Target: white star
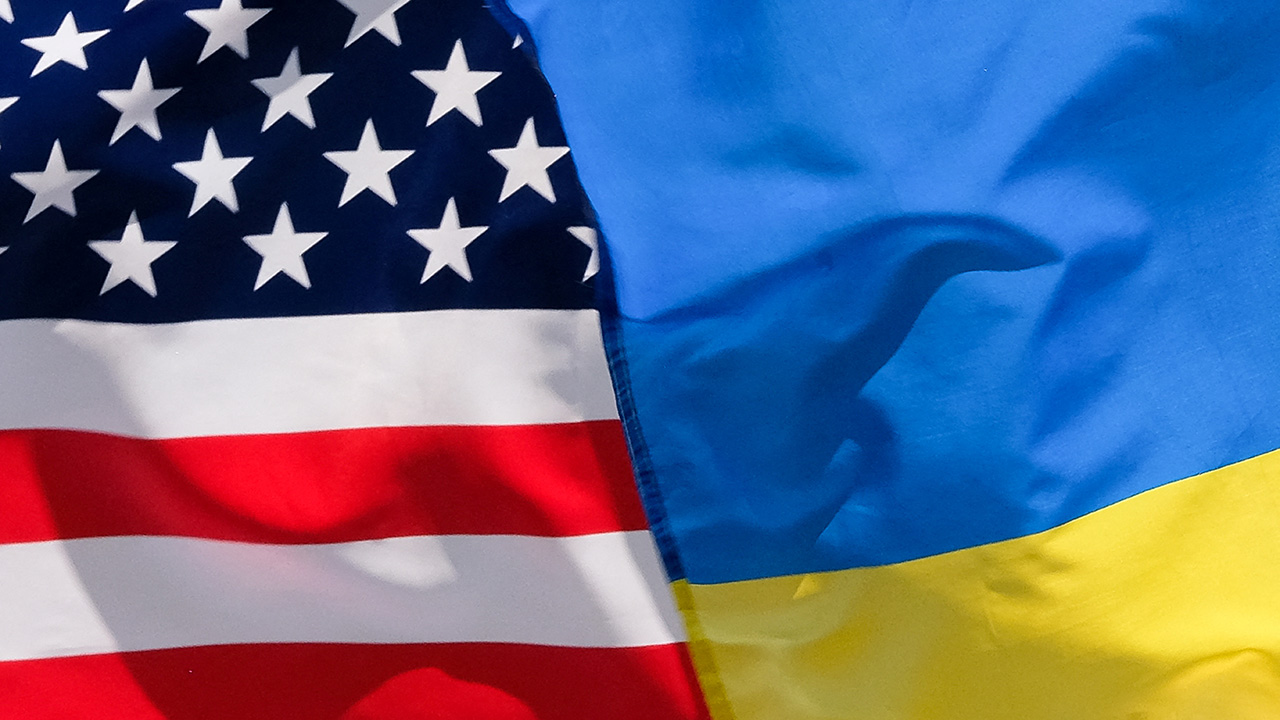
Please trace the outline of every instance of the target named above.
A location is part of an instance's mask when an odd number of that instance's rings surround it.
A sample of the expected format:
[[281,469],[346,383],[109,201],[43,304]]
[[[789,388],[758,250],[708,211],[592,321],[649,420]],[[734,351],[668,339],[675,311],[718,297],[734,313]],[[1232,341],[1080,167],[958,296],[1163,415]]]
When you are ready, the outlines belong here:
[[584,282],[598,274],[600,267],[598,233],[594,228],[582,226],[568,228],[568,232],[589,248],[591,252],[583,278]]
[[399,46],[401,41],[394,13],[407,4],[410,0],[337,0],[356,16],[344,47],[349,46],[370,30],[376,30],[394,45]]
[[224,158],[215,133],[211,127],[207,133],[200,160],[175,163],[173,168],[197,184],[189,217],[193,215],[212,199],[216,199],[232,212],[238,212],[238,201],[232,181],[251,161],[252,157]]
[[145,0],[129,0],[124,9],[125,13],[141,4]]
[[302,255],[326,236],[327,232],[299,233],[295,231],[287,203],[283,203],[280,208],[271,234],[246,236],[242,239],[263,258],[254,288],[255,292],[276,275],[282,272],[305,288],[312,287]]
[[0,246],[0,255],[1,255],[8,250],[8,246]]
[[531,117],[527,122],[515,147],[492,150],[488,153],[508,170],[499,199],[502,202],[522,187],[528,186],[554,204],[556,198],[547,169],[559,159],[569,152],[569,148],[560,146],[546,147],[538,145],[534,123]]
[[22,44],[41,52],[42,55],[31,73],[32,78],[60,61],[64,62],[83,70],[89,68],[84,51],[86,46],[106,35],[109,30],[90,31],[82,33],[78,30],[73,14],[68,12],[55,34],[50,36],[21,39]]
[[9,23],[14,22],[14,17],[11,5],[10,0],[0,0],[0,18]]
[[449,198],[440,225],[435,229],[412,229],[407,231],[411,237],[430,252],[421,283],[425,282],[446,266],[452,269],[467,282],[472,282],[472,276],[466,254],[466,247],[487,230],[488,226],[460,227],[455,198]]
[[11,175],[13,179],[35,195],[24,222],[28,222],[46,209],[56,207],[72,217],[76,217],[76,209],[73,192],[80,186],[99,173],[99,170],[68,170],[60,143],[55,140],[44,171],[18,172]]
[[388,173],[414,153],[411,150],[382,150],[371,118],[366,122],[357,150],[351,151],[334,151],[324,153],[324,157],[332,162],[348,174],[339,204],[339,208],[367,188],[394,207],[398,203]]
[[229,47],[243,59],[249,56],[247,29],[270,12],[270,8],[260,9],[246,9],[242,7],[241,0],[222,0],[217,9],[200,9],[187,11],[185,15],[209,32],[198,61],[202,62],[223,47]]
[[126,281],[131,281],[149,295],[155,298],[157,291],[151,265],[178,243],[170,241],[145,241],[135,210],[131,215],[119,241],[92,241],[88,243],[91,249],[111,264],[100,292],[100,296]]
[[19,100],[19,97],[4,97],[0,99],[0,114],[1,114]]
[[269,104],[261,131],[264,131],[287,114],[293,116],[310,129],[316,126],[308,96],[332,76],[332,73],[301,74],[298,48],[294,48],[288,57],[280,75],[272,78],[262,78],[252,80],[253,85],[270,97]]
[[161,140],[161,133],[156,113],[158,107],[179,92],[179,88],[165,89],[155,89],[148,62],[145,58],[141,63],[130,90],[105,90],[98,93],[100,97],[122,113],[118,121],[109,144],[113,144],[131,129],[137,127],[154,140]]
[[427,122],[428,127],[448,112],[456,110],[478,127],[483,125],[476,93],[499,76],[501,72],[485,71],[470,71],[462,42],[457,40],[444,70],[430,70],[414,71],[412,75],[436,93]]
[[512,49],[516,49],[522,46],[524,41],[522,35],[517,34],[513,40]]

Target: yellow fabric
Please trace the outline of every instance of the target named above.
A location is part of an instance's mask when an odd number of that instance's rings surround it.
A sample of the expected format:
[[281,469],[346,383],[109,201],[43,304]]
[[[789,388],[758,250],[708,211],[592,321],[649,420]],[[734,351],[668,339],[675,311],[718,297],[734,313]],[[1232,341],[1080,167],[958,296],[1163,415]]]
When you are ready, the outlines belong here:
[[719,720],[934,720],[1256,720],[1280,718],[1280,451],[1155,489],[1044,533],[890,566],[714,585],[678,585],[694,642],[696,664],[713,694],[713,711]]

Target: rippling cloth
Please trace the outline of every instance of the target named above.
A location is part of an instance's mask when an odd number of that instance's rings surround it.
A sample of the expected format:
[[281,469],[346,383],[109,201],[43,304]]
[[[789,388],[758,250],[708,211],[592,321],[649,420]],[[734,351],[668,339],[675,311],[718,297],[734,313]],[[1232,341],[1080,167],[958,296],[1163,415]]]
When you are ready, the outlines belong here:
[[558,100],[586,191],[597,209],[614,273],[617,314],[608,320],[613,368],[651,516],[659,519],[667,559],[702,649],[699,668],[723,718],[934,718],[1271,717],[1280,711],[1280,590],[1270,570],[1280,558],[1280,458],[1280,329],[1280,10],[1274,2],[987,0],[968,2],[509,0],[529,27]]

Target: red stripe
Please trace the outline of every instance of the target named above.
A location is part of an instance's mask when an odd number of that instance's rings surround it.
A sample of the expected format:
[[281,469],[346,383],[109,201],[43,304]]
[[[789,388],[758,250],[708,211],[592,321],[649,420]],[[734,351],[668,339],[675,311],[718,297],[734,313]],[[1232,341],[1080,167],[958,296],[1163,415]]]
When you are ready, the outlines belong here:
[[683,645],[622,649],[579,649],[489,644],[452,645],[260,645],[222,646],[0,663],[0,704],[4,717],[37,720],[92,718],[99,720],[388,720],[415,718],[439,720],[567,720],[605,718],[612,720],[706,720],[708,716]]
[[616,420],[547,426],[380,428],[280,435],[144,440],[73,431],[25,430],[0,432],[0,543],[117,535],[173,535],[265,543],[326,543],[412,535],[449,534],[510,534],[558,536],[648,528],[632,477],[620,424]]

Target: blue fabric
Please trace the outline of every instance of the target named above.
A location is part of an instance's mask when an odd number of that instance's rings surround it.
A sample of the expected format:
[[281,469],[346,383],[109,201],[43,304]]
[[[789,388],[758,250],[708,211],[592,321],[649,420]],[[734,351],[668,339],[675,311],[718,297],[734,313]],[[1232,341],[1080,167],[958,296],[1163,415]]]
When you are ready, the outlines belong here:
[[896,562],[1045,530],[1145,490],[1280,447],[1280,41],[1280,5],[1242,0],[1032,0],[849,3],[830,0],[510,0],[537,40],[542,67],[555,90],[585,188],[597,210],[614,268],[618,312],[610,335],[642,478],[689,580],[717,582]]
[[[0,22],[0,97],[21,97],[0,116],[0,248],[0,318],[73,318],[112,322],[179,322],[202,319],[438,310],[593,307],[594,288],[581,280],[591,252],[563,229],[592,224],[568,162],[550,168],[561,201],[552,205],[529,189],[498,203],[506,171],[487,152],[514,144],[531,116],[543,144],[563,144],[552,99],[536,69],[511,51],[512,37],[475,0],[411,4],[395,14],[405,42],[395,46],[375,30],[344,50],[355,15],[339,2],[300,0],[245,4],[273,9],[252,27],[249,59],[226,47],[197,64],[208,33],[183,12],[218,6],[206,1],[145,2],[126,13],[124,1],[80,0],[74,3],[16,2],[14,23]],[[443,66],[460,38],[472,67],[504,73],[482,92],[483,126],[478,129],[456,112],[427,128],[433,92],[410,73]],[[127,281],[119,290],[101,292],[108,265],[87,243],[120,238],[131,212],[136,210],[146,239],[183,241],[156,263],[160,302]],[[399,203],[392,205],[368,192],[338,207],[346,176],[324,153],[355,148],[370,118],[382,147],[415,151],[391,176]],[[307,288],[282,274],[256,290],[253,281],[264,260],[239,238],[271,231],[284,201],[298,230],[330,233],[304,257],[312,284]],[[438,226],[449,198],[454,198],[463,224],[490,226],[483,239],[466,251],[477,270],[468,282],[451,270],[420,283],[427,252],[404,231]],[[211,127],[226,157],[255,157],[235,181],[239,203],[235,213],[216,202],[189,217],[195,184],[174,169],[174,163],[199,159]],[[145,58],[160,89],[183,88],[157,110],[163,138],[157,142],[136,128],[109,145],[120,112],[97,95],[101,90],[129,88]],[[268,96],[251,81],[276,76],[297,47],[303,72],[334,72],[308,101],[317,120],[314,129],[287,115],[263,133]],[[34,195],[10,175],[43,169],[57,140],[70,168],[101,171],[76,191],[77,216],[52,208],[24,223]],[[54,33],[70,10],[81,31],[111,30],[87,48],[87,70],[60,63],[33,77],[31,72],[42,55],[20,41]]]

